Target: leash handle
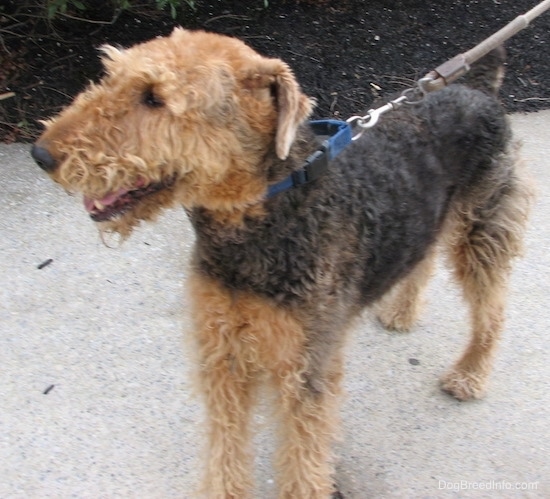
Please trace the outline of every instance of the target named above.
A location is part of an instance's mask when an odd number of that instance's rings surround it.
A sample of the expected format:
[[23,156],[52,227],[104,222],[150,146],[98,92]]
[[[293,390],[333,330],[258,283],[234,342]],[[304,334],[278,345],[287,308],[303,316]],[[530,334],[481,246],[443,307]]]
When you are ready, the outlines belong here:
[[419,80],[419,85],[423,93],[435,91],[440,89],[451,83],[469,71],[470,65],[497,47],[520,31],[528,26],[530,22],[550,8],[550,0],[544,0],[526,13],[517,17],[501,29],[468,51],[458,55],[439,66]]

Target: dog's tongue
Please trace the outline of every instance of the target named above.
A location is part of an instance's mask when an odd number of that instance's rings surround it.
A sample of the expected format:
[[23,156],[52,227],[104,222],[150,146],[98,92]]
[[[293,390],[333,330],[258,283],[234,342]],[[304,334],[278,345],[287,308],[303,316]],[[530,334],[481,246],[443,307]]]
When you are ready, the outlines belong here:
[[97,200],[84,196],[83,200],[85,208],[88,212],[92,212],[97,210],[99,208],[96,204],[97,201],[101,206],[106,207],[113,204],[118,199],[125,194],[130,190],[122,188],[117,191],[109,194],[103,198]]
[[104,198],[99,199],[95,199],[84,196],[83,200],[85,208],[89,213],[99,210],[101,211],[104,207],[107,207],[113,204],[119,199],[126,194],[132,190],[138,189],[144,187],[146,183],[143,178],[138,178],[136,185],[131,189],[121,188],[114,192],[106,195]]

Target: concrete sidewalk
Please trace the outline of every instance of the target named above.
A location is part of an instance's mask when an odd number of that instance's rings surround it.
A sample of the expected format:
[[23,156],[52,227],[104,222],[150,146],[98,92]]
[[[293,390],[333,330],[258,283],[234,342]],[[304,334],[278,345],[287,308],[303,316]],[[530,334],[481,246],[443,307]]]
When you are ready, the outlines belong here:
[[[138,498],[149,499],[194,498],[201,465],[201,405],[191,391],[189,351],[182,340],[189,325],[184,283],[193,236],[182,209],[168,213],[156,224],[143,227],[122,247],[111,250],[102,244],[79,199],[69,197],[32,163],[27,145],[0,145],[0,294],[0,498]],[[486,400],[460,404],[438,390],[438,376],[456,359],[467,337],[467,315],[456,288],[442,269],[431,283],[428,306],[417,329],[409,335],[388,334],[366,316],[349,341],[346,384],[348,395],[342,407],[343,428],[338,479],[347,498],[486,498],[550,497],[550,307],[547,302],[550,295],[550,111],[511,117],[516,134],[525,141],[524,153],[540,189],[528,235],[526,256],[515,268],[509,305],[507,327]],[[257,498],[275,498],[274,478],[270,462],[273,446],[266,413],[258,412]]]

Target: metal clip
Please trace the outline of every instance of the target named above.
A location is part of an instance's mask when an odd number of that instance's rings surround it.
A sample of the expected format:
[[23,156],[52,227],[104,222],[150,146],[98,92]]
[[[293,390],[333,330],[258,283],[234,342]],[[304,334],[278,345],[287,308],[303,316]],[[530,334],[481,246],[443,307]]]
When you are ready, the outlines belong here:
[[347,122],[351,126],[358,126],[361,130],[351,139],[354,141],[361,137],[366,129],[374,127],[378,122],[382,115],[388,112],[396,109],[409,99],[406,95],[401,95],[401,96],[393,100],[381,107],[376,109],[370,109],[365,116],[353,116],[348,119]]

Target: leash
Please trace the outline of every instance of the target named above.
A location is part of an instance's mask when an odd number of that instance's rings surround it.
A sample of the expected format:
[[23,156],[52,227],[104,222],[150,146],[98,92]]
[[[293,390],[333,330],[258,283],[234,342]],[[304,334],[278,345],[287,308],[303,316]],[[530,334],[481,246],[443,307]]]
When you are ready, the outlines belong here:
[[[462,76],[469,71],[472,64],[526,27],[536,18],[550,8],[550,0],[543,0],[525,14],[518,16],[498,31],[469,50],[450,59],[425,75],[411,87],[404,90],[399,97],[376,109],[370,109],[365,116],[353,116],[345,121],[335,120],[317,120],[309,123],[316,135],[327,137],[323,142],[318,150],[308,157],[301,168],[293,172],[285,179],[269,187],[267,194],[268,198],[286,190],[308,183],[320,177],[328,168],[329,161],[335,157],[348,145],[362,135],[365,130],[375,126],[383,114],[396,109],[405,104],[412,105],[419,103],[428,93],[442,89]],[[359,128],[358,132],[353,135],[352,128]]]
[[501,29],[468,51],[453,58],[436,68],[418,82],[425,93],[438,90],[451,83],[469,71],[471,64],[479,59],[528,26],[530,22],[550,8],[550,0],[544,0],[526,13],[517,17]]

